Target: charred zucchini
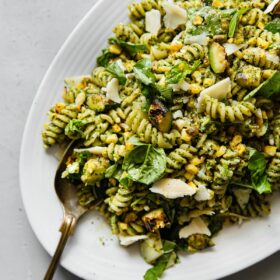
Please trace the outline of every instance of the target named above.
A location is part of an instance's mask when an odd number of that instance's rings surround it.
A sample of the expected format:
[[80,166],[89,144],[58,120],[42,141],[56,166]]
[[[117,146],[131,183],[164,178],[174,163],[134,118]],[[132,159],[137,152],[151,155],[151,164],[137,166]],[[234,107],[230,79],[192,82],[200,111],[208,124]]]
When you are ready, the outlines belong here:
[[210,45],[209,52],[209,58],[211,67],[215,73],[223,73],[225,70],[228,64],[227,60],[226,59],[226,53],[224,47],[219,44],[220,43],[214,42]]
[[157,128],[159,131],[165,133],[170,131],[172,124],[172,114],[166,107],[163,103],[158,100],[154,100],[150,106],[149,111],[149,119],[153,126]]

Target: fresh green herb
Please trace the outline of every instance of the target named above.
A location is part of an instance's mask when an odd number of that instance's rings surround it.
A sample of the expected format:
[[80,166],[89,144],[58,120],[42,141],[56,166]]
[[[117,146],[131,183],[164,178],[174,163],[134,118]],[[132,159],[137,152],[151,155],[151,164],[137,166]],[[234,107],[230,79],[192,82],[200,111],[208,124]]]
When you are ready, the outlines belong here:
[[144,276],[144,280],[157,280],[162,276],[163,272],[167,269],[168,263],[169,263],[171,258],[174,256],[174,252],[170,252],[172,253],[167,253],[163,255],[156,261],[155,265],[146,272]]
[[124,71],[122,67],[123,66],[121,61],[119,60],[117,61],[112,63],[105,69],[118,79],[120,84],[123,85],[126,83],[126,77]]
[[174,251],[177,245],[175,244],[177,243],[168,240],[164,240],[163,245],[163,249],[164,253],[170,253]]
[[246,13],[249,9],[250,8],[243,8],[239,10],[238,10],[234,15],[231,20],[229,26],[229,30],[228,35],[230,38],[234,37],[234,36],[236,29],[237,26],[242,15]]
[[280,18],[278,17],[277,17],[265,26],[265,29],[273,33],[280,33]]
[[223,215],[219,214],[217,215],[215,215],[211,216],[210,221],[208,227],[212,235],[214,235],[220,231],[221,230],[222,230],[225,219]]
[[107,67],[109,63],[109,61],[113,58],[117,56],[112,53],[107,50],[109,49],[103,49],[101,55],[97,57],[97,64],[100,66]]
[[152,64],[151,60],[147,59],[142,59],[135,64],[133,68],[134,73],[137,79],[144,84],[143,91],[142,89],[142,94],[146,97],[147,101],[145,105],[144,106],[144,110],[148,111],[148,106],[155,98],[156,97],[162,100],[163,101],[170,101],[172,97],[172,88],[168,86],[167,87],[163,87],[157,84],[156,85],[156,80],[155,76],[152,72]]
[[83,120],[74,119],[70,121],[65,128],[65,134],[71,139],[78,139],[82,137],[83,137],[83,129],[82,131],[83,126],[87,123]]
[[182,62],[177,64],[167,73],[166,78],[166,83],[169,84],[176,84],[180,82],[184,77],[191,74],[198,68],[201,63],[200,60],[196,60],[192,65],[185,63],[187,62]]
[[259,152],[253,149],[250,153],[249,163],[248,164],[248,168],[250,171],[252,184],[252,188],[258,192],[259,194],[272,192],[271,191],[271,186],[269,182],[265,173],[266,169],[267,161],[264,156],[264,154]]
[[142,144],[137,146],[127,155],[124,158],[122,169],[127,172],[130,179],[136,182],[142,183],[148,185],[158,180],[163,174],[165,170],[166,164],[166,156],[163,148],[156,148],[149,144]]
[[110,40],[109,38],[109,43],[112,44],[116,44],[120,46],[128,52],[131,56],[135,56],[137,53],[141,53],[145,51],[146,50],[146,46],[142,44],[135,44],[128,42],[126,42],[120,39],[115,38],[111,38]]
[[155,77],[151,70],[152,68],[152,64],[151,60],[147,59],[143,59],[139,61],[134,65],[133,70],[137,79],[141,81],[144,84],[148,86],[154,84],[156,79],[155,78]]
[[272,98],[279,94],[280,92],[280,72],[278,71],[277,71],[268,79],[264,82],[258,87],[252,91],[247,95],[244,97],[244,101],[245,101],[255,96],[255,95],[260,96],[262,96],[266,98]]
[[117,172],[119,171],[120,167],[118,163],[116,163],[107,168],[107,170],[105,172],[105,178],[114,178]]

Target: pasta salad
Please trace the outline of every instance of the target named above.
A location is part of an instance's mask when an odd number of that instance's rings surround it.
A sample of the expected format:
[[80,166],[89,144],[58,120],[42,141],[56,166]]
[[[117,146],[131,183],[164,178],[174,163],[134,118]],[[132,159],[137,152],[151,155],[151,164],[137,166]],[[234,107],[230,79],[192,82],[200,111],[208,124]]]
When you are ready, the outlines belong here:
[[152,266],[144,276],[145,280],[157,280],[166,269],[178,263],[178,251],[195,252],[214,246],[213,237],[227,224],[240,223],[248,219],[265,216],[270,213],[269,197],[279,189],[280,181],[280,24],[280,1],[260,0],[248,1],[226,0],[191,0],[187,1],[145,0],[129,4],[130,23],[126,24],[120,23],[113,29],[114,36],[108,40],[108,45],[97,58],[97,62],[91,74],[66,79],[63,94],[64,102],[58,102],[49,112],[50,119],[42,133],[43,145],[48,148],[56,144],[77,140],[77,145],[67,162],[67,167],[61,176],[77,184],[79,203],[90,210],[99,196],[105,199],[96,209],[106,218],[114,234],[118,236],[121,245],[128,246],[139,241],[142,257]]

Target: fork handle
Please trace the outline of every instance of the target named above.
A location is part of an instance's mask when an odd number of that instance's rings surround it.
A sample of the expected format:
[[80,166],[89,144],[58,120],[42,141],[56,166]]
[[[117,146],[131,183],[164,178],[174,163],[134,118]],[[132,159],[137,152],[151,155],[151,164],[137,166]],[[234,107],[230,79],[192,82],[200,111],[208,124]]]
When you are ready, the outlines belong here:
[[51,262],[47,271],[45,275],[44,280],[51,280],[59,263],[60,258],[70,235],[72,234],[76,224],[77,219],[73,216],[71,215],[65,215],[63,222],[60,229],[61,233],[61,236],[55,252],[52,258]]

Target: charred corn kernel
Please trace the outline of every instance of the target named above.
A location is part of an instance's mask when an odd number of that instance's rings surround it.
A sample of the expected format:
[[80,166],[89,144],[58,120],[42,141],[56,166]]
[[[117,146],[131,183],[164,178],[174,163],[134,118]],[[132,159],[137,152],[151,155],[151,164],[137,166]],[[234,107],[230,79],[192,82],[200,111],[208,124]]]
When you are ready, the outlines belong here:
[[236,150],[239,156],[240,154],[240,156],[244,154],[246,151],[246,146],[243,144],[239,144],[234,148],[235,152]]
[[113,132],[118,133],[121,131],[121,127],[117,124],[114,124],[112,127]]
[[268,119],[266,111],[262,111],[262,118],[264,119]]
[[181,135],[181,139],[186,142],[190,142],[192,138],[192,136],[187,133],[186,129],[183,129]]
[[203,21],[203,18],[200,16],[196,15],[193,19],[192,23],[194,24],[192,25],[201,25]]
[[178,52],[183,46],[184,45],[180,42],[176,42],[172,43],[169,47],[169,51],[172,53]]
[[106,141],[106,144],[117,143],[118,142],[118,138],[116,134],[112,134],[112,135],[107,136],[105,143]]
[[129,143],[126,143],[125,146],[125,150],[128,151],[132,150],[134,148],[133,144]]
[[212,5],[214,8],[220,8],[224,7],[224,5],[223,1],[219,0],[213,0]]
[[265,154],[269,155],[270,156],[275,156],[277,149],[277,147],[275,146],[270,146],[268,145],[264,147],[264,150]]
[[119,55],[122,51],[121,47],[118,45],[111,45],[109,48],[109,52],[114,54]]
[[55,107],[55,112],[59,113],[64,109],[66,105],[64,103],[60,103],[60,102],[56,104]]
[[215,154],[214,156],[216,157],[220,157],[224,155],[227,149],[225,146],[220,146],[218,150]]
[[193,188],[196,188],[197,187],[196,184],[192,183],[194,182],[189,182],[188,185]]
[[268,42],[265,40],[259,37],[257,39],[257,45],[262,48],[267,49],[269,46],[269,42]]
[[187,170],[189,174],[190,173],[194,175],[195,175],[199,172],[199,168],[192,164],[188,164],[186,167],[186,172]]
[[270,78],[275,72],[275,70],[265,69],[267,70],[263,70],[262,75],[263,78],[266,79]]
[[109,183],[114,186],[118,185],[117,184],[117,180],[114,178],[109,178]]
[[193,94],[195,95],[200,93],[204,88],[198,84],[190,84],[189,91]]
[[205,87],[209,87],[213,85],[215,81],[214,79],[209,78],[205,78],[203,82],[203,86]]
[[200,158],[196,157],[191,160],[191,164],[195,165],[196,166],[204,162],[204,158]]
[[184,175],[185,178],[189,181],[193,180],[193,179],[195,175],[189,172],[186,172]]
[[235,135],[231,142],[230,143],[231,148],[235,147],[236,146],[242,142],[242,136],[240,135]]
[[128,229],[128,225],[126,223],[118,222],[118,227],[119,225],[120,230],[127,230]]
[[257,25],[258,28],[263,30],[265,26],[266,25],[262,22],[258,22]]
[[248,44],[251,45],[256,45],[257,43],[257,38],[256,37],[252,37],[254,38],[250,38],[248,41]]

